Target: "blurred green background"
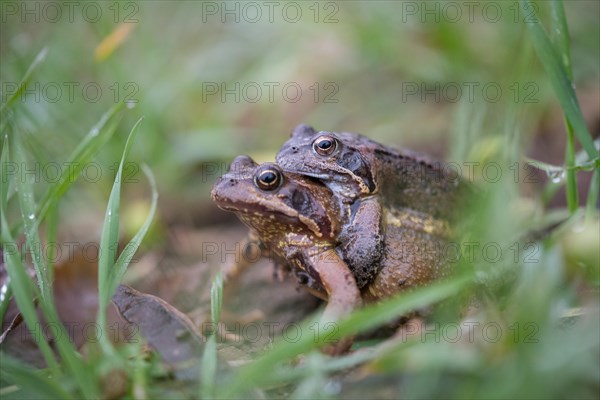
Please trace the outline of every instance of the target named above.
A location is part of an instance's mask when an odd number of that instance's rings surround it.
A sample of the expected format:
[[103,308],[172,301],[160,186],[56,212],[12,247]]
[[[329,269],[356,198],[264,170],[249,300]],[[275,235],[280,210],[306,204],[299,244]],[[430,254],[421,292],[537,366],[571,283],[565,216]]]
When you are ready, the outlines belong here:
[[[465,160],[482,139],[503,133],[503,122],[512,111],[526,153],[537,132],[562,129],[561,121],[551,119],[558,106],[548,79],[535,56],[523,22],[528,16],[513,2],[476,2],[468,7],[461,3],[376,1],[264,3],[224,2],[96,2],[67,6],[61,3],[27,2],[3,2],[0,46],[3,103],[41,49],[48,48],[47,56],[33,76],[31,91],[21,95],[13,110],[15,130],[27,137],[39,160],[61,162],[96,121],[115,102],[134,100],[135,108],[126,114],[126,122],[95,160],[107,168],[119,159],[129,127],[142,115],[145,120],[131,160],[148,162],[157,175],[161,195],[206,199],[211,184],[236,154],[247,153],[261,161],[271,159],[295,125],[304,121],[322,130],[346,130],[359,132],[390,145],[404,146],[450,159]],[[599,4],[595,1],[578,1],[565,4],[571,34],[574,77],[586,116],[597,119],[599,77]],[[119,29],[124,39],[98,56],[100,44]],[[107,191],[115,173],[102,174]],[[544,161],[556,161],[556,155],[546,153]],[[468,137],[466,141],[452,140],[458,134]],[[559,149],[564,145],[560,135],[555,135]]]

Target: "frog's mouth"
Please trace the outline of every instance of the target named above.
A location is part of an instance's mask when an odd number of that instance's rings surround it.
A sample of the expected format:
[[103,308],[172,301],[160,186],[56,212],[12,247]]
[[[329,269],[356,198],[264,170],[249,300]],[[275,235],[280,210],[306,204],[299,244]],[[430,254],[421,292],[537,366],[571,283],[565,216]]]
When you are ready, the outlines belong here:
[[286,169],[285,172],[301,175],[305,177],[313,178],[321,183],[326,183],[330,181],[339,181],[344,182],[348,180],[343,174],[318,173],[315,171],[298,169]]
[[318,174],[320,173],[301,171],[290,171],[292,172],[303,175],[307,177],[313,178],[318,180],[321,181],[326,181],[336,179],[335,177],[330,174],[324,173]]
[[260,199],[255,203],[238,205],[234,200],[224,199],[213,193],[213,200],[217,205],[221,209],[239,214],[241,219],[249,219],[253,216],[259,217],[267,221],[271,220],[291,225],[295,225],[301,223],[309,229],[318,237],[322,237],[322,233],[315,221],[301,214],[296,210],[276,202],[265,199]]
[[221,209],[225,211],[234,212],[239,212],[242,210],[238,207],[236,207],[232,205],[220,203],[216,205]]

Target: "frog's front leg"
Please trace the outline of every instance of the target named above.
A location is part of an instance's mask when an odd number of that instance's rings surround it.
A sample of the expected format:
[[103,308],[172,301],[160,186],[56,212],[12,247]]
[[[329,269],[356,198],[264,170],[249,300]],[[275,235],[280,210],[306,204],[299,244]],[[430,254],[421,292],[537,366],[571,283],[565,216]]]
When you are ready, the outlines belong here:
[[382,208],[378,197],[372,196],[363,199],[352,205],[351,208],[358,207],[351,216],[350,222],[342,231],[339,238],[343,254],[354,275],[359,288],[366,286],[375,276],[379,270],[380,260],[383,254],[383,248],[384,236],[382,220]]
[[[234,257],[233,261],[227,264],[223,269],[224,282],[223,287],[223,297],[226,303],[230,299],[234,298],[239,288],[240,281],[239,279],[248,268],[262,257],[269,257],[270,253],[259,238],[257,234],[250,230],[247,236],[243,238],[235,248]],[[240,324],[257,321],[265,318],[260,310],[254,310],[244,315],[240,315],[230,311],[225,307],[222,313],[222,319],[226,321],[231,321]]]
[[[353,274],[347,264],[342,260],[334,249],[330,249],[326,251],[309,257],[309,261],[312,267],[318,275],[325,290],[327,292],[328,302],[320,321],[322,327],[326,327],[351,313],[356,308],[361,306],[362,302],[360,292]],[[327,345],[323,350],[326,354],[334,355],[346,352],[350,347],[352,343],[352,338],[346,338],[334,344]]]
[[235,282],[249,266],[256,262],[259,258],[268,256],[264,247],[258,236],[252,231],[235,247],[234,260],[225,268],[224,277],[225,282]]
[[232,262],[228,263],[223,270],[224,283],[223,292],[224,298],[229,298],[234,295],[238,288],[240,276],[248,269],[248,267],[257,261],[262,257],[268,257],[267,251],[257,235],[254,232],[250,231],[248,235],[243,239],[235,249],[234,258]]

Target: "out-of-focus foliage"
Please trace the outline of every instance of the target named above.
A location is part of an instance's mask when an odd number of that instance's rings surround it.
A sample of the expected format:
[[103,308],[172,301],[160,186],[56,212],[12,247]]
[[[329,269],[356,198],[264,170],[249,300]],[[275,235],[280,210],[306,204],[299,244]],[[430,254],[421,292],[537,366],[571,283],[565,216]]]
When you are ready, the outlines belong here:
[[[548,79],[534,55],[523,21],[528,17],[515,2],[478,2],[470,12],[465,6],[447,7],[436,1],[428,9],[413,2],[348,2],[298,3],[301,17],[295,22],[294,7],[257,5],[261,17],[243,3],[154,1],[97,4],[100,17],[96,22],[96,7],[73,6],[71,17],[66,6],[60,7],[61,15],[54,23],[54,9],[15,1],[16,11],[4,5],[0,44],[2,63],[3,100],[20,79],[36,54],[45,46],[49,54],[33,79],[31,91],[20,96],[13,109],[19,131],[30,135],[30,146],[40,160],[56,161],[78,144],[83,134],[114,101],[137,100],[130,121],[144,114],[144,129],[134,153],[156,166],[159,188],[189,191],[197,197],[210,186],[193,176],[195,164],[206,162],[227,162],[235,155],[246,152],[260,159],[271,158],[296,123],[307,122],[321,129],[357,131],[392,145],[403,145],[444,155],[456,145],[449,135],[460,109],[485,108],[469,120],[486,119],[468,140],[471,147],[484,137],[501,133],[492,123],[506,118],[507,105],[516,105],[525,145],[546,113],[557,104]],[[584,1],[568,4],[575,83],[580,90],[594,89],[598,83],[598,4]],[[98,156],[102,165],[112,165],[122,151],[126,129]],[[95,55],[102,42],[119,30],[124,38],[100,60]],[[211,183],[226,167],[217,163],[218,172],[207,172]],[[25,7],[40,11],[22,15]],[[103,181],[109,191],[111,177]],[[131,27],[123,33],[123,23]]]

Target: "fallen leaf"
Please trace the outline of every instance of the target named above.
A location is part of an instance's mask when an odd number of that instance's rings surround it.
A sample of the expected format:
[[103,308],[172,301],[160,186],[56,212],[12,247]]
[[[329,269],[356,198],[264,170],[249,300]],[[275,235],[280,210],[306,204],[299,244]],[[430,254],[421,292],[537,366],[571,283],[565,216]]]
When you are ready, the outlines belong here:
[[163,361],[172,367],[177,379],[192,380],[197,380],[199,376],[199,363],[204,346],[204,339],[192,322],[187,316],[163,300],[155,296],[143,293],[124,285],[120,285],[112,300],[116,306],[121,316],[137,330],[160,355]]

